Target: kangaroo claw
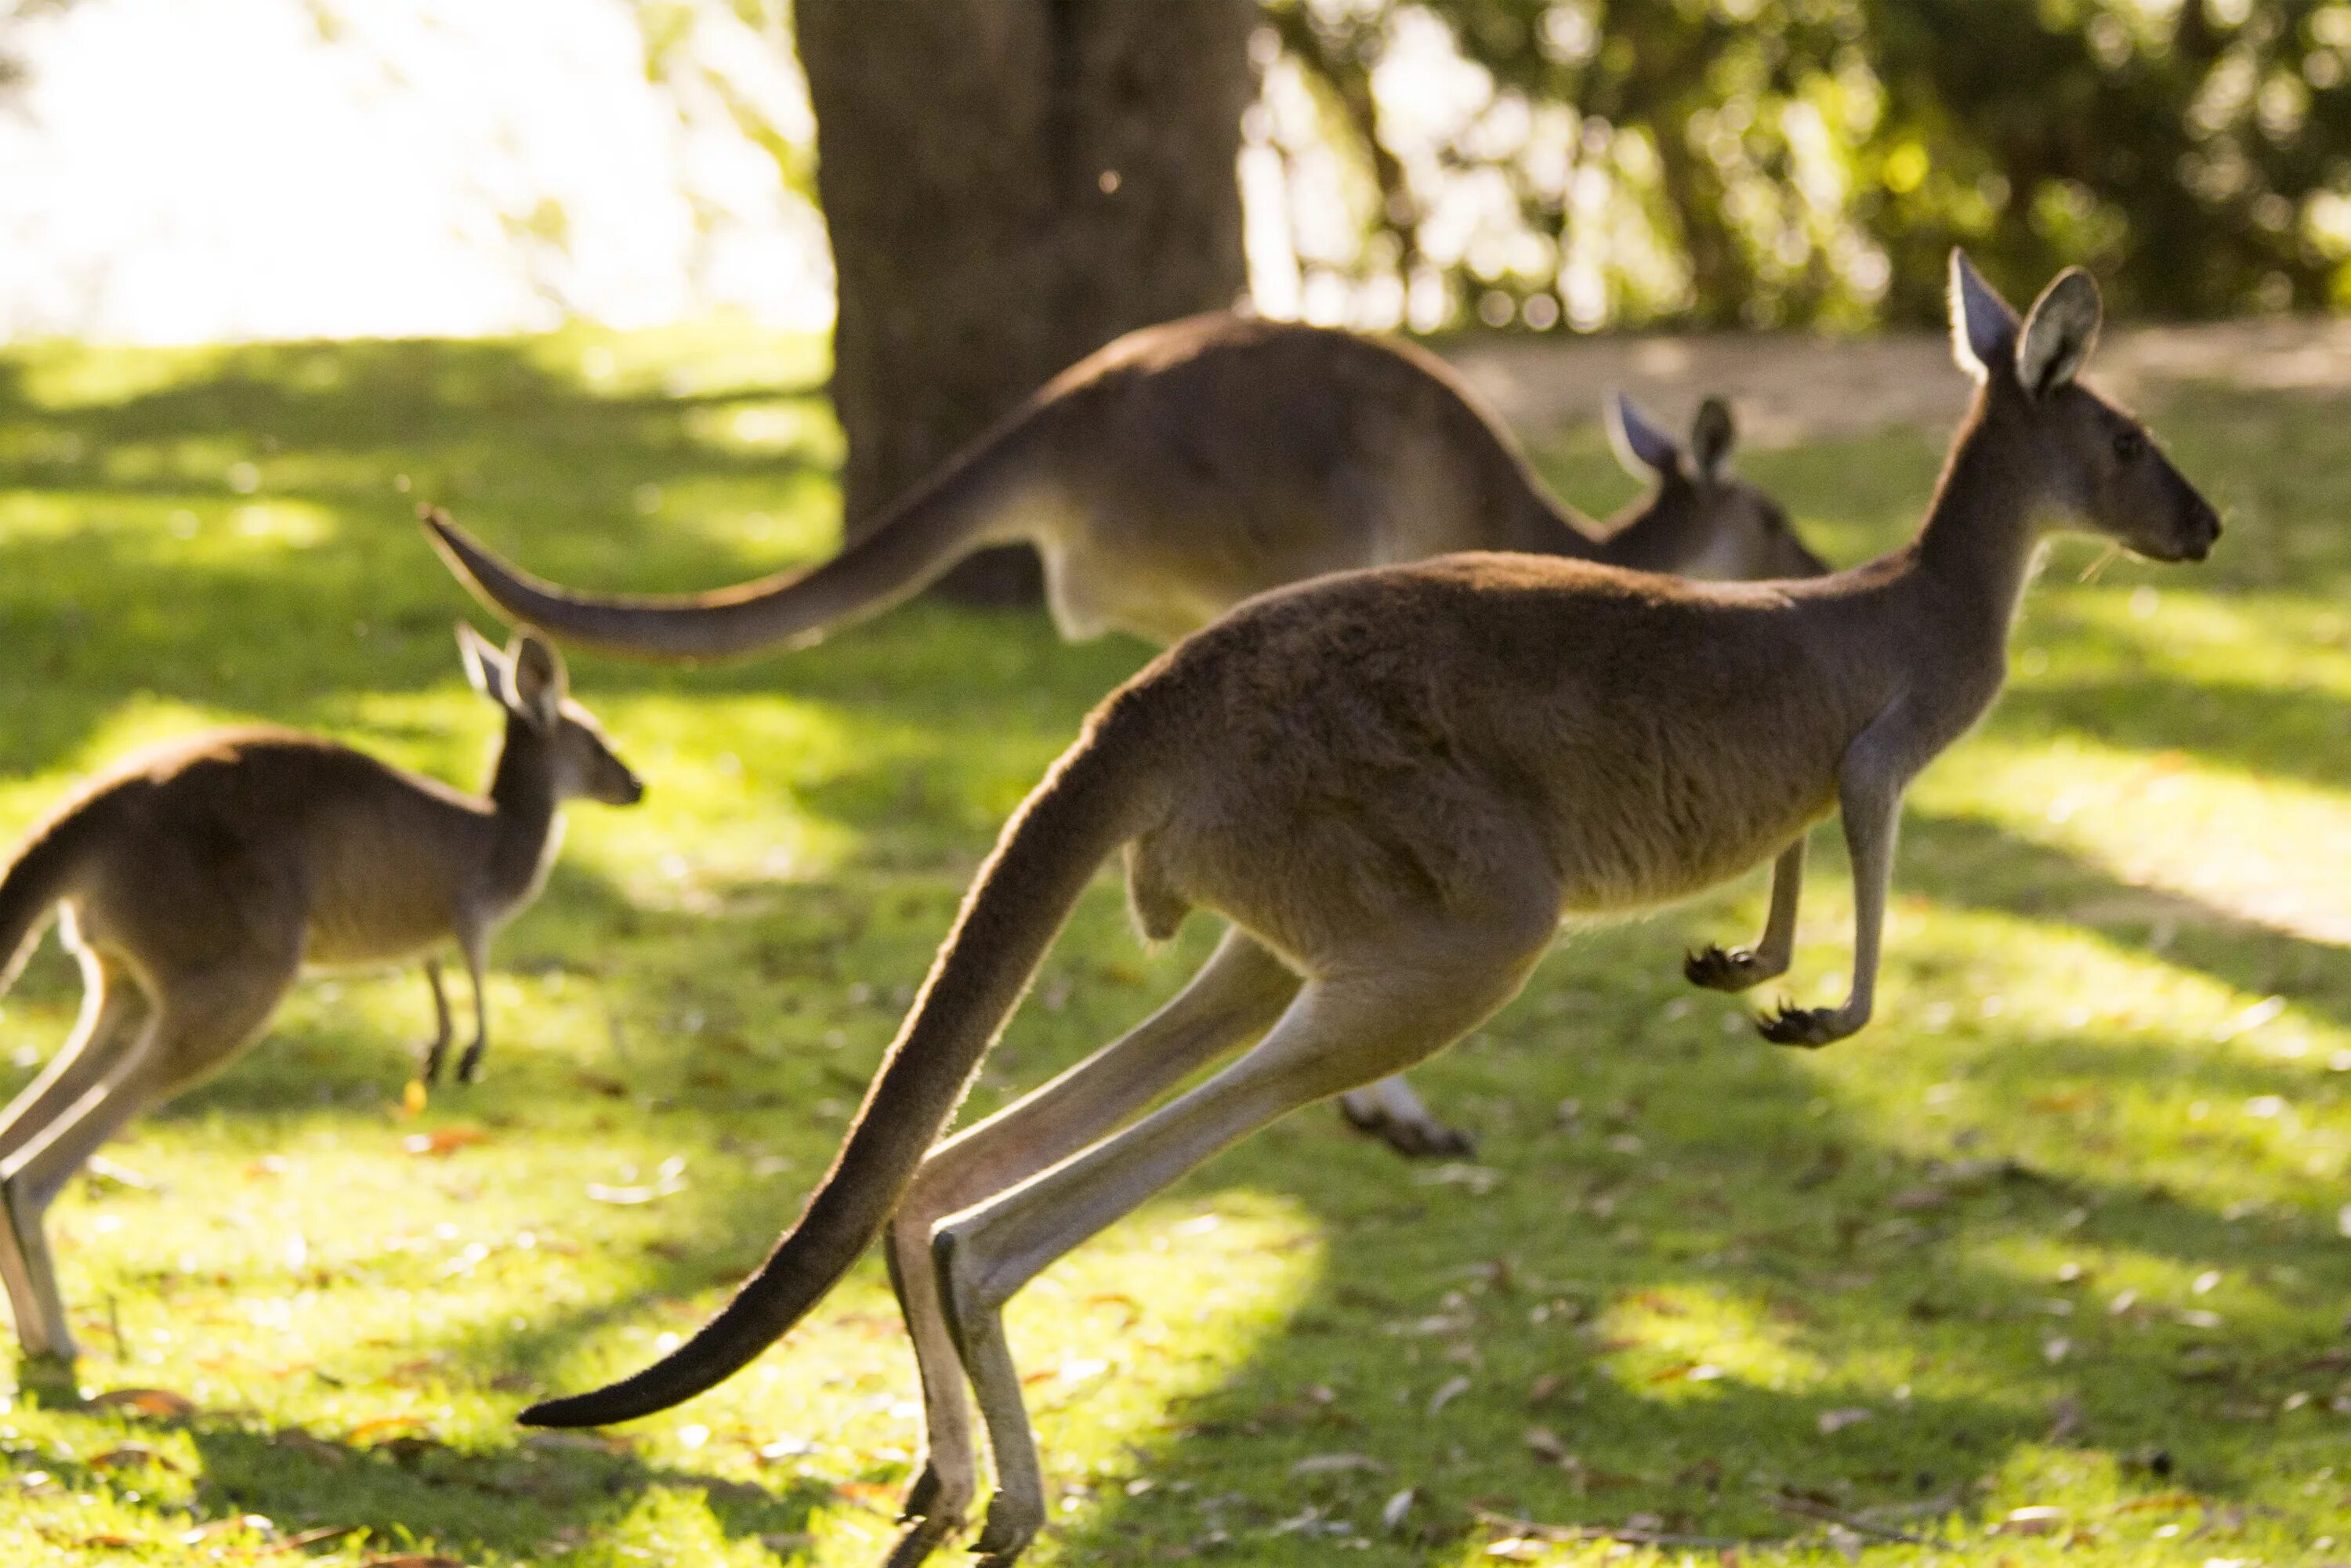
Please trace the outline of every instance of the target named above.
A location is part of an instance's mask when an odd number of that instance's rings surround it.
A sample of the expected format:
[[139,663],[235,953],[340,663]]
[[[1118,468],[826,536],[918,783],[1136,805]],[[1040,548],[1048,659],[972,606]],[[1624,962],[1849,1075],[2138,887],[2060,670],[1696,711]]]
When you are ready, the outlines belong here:
[[970,1548],[977,1568],[1009,1568],[1031,1542],[1042,1524],[1041,1510],[1029,1501],[1014,1500],[999,1490],[990,1500],[982,1531]]
[[1686,954],[1683,967],[1686,978],[1695,986],[1729,993],[1747,989],[1771,977],[1751,949],[1726,950],[1716,945],[1709,946]]
[[1855,1031],[1842,1021],[1840,1009],[1802,1009],[1783,1003],[1776,1011],[1756,1018],[1755,1025],[1761,1037],[1773,1043],[1813,1050],[1846,1037]]

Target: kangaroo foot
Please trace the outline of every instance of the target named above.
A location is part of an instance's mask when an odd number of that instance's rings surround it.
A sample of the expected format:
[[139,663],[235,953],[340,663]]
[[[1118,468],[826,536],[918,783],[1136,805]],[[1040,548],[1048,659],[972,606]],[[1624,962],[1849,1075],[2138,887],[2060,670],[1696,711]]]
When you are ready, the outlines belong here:
[[1842,1009],[1800,1009],[1784,1003],[1775,1011],[1754,1019],[1759,1033],[1766,1040],[1777,1044],[1813,1049],[1842,1040],[1855,1032],[1857,1026],[1845,1021]]
[[1343,1094],[1339,1103],[1342,1116],[1352,1128],[1384,1143],[1404,1157],[1415,1159],[1466,1158],[1475,1153],[1474,1142],[1468,1134],[1441,1123],[1425,1113],[1416,1116],[1400,1115],[1376,1099]]
[[893,1542],[882,1568],[916,1568],[927,1560],[954,1534],[959,1524],[959,1520],[948,1517],[914,1516],[909,1519]]
[[1000,1490],[990,1500],[983,1530],[971,1547],[976,1568],[1011,1568],[1037,1534],[1043,1522],[1041,1505],[1035,1500],[1015,1499]]
[[1686,954],[1683,968],[1687,980],[1698,987],[1727,992],[1739,992],[1777,976],[1782,970],[1765,965],[1752,949],[1726,950],[1711,944],[1704,948]]

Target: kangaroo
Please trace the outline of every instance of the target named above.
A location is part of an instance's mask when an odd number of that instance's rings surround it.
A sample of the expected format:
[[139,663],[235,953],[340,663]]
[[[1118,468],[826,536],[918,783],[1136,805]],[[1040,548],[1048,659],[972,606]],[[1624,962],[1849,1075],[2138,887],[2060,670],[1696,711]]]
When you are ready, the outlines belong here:
[[[1806,828],[1838,810],[1852,856],[1856,927],[1849,997],[1832,1009],[1782,1007],[1757,1020],[1768,1040],[1815,1048],[1853,1034],[1869,1019],[1896,821],[1907,782],[1985,712],[2003,683],[2006,639],[2041,538],[2054,527],[2081,526],[2159,561],[2203,559],[2221,521],[2135,421],[2075,381],[2100,324],[2099,291],[2082,271],[2059,276],[2022,322],[1956,253],[1951,301],[1958,358],[1980,383],[1916,541],[1874,562],[1821,580],[1719,586],[1521,554],[1476,553],[1336,575],[1262,596],[1165,653],[1104,701],[1008,823],[959,914],[832,1166],[797,1223],[728,1305],[683,1346],[619,1384],[525,1410],[528,1424],[584,1427],[667,1408],[731,1375],[809,1312],[879,1233],[916,1352],[926,1410],[926,1453],[890,1564],[910,1568],[957,1529],[977,1481],[967,1382],[984,1418],[998,1485],[974,1552],[996,1568],[1017,1560],[1045,1518],[1038,1455],[999,1312],[1039,1270],[1223,1148],[1295,1107],[1403,1070],[1476,1027],[1517,993],[1563,916],[1625,914],[1687,896],[1768,860],[1775,863],[1770,920],[1754,948],[1690,956],[1689,978],[1721,989],[1750,988],[1788,967]],[[1161,940],[1196,906],[1228,922],[1222,944],[1183,991],[1138,1028],[1002,1112],[933,1146],[1098,862],[1122,849],[1137,924]],[[1238,1060],[1151,1110],[1191,1073],[1232,1051]]]
[[[225,1065],[256,1037],[305,966],[391,962],[454,941],[471,977],[476,1029],[457,1071],[468,1082],[477,1073],[488,1034],[482,973],[490,934],[537,895],[560,842],[560,804],[575,797],[632,805],[643,789],[587,711],[569,699],[559,655],[527,633],[502,653],[462,623],[457,631],[469,679],[507,711],[506,734],[486,800],[476,800],[332,742],[276,728],[228,728],[166,743],[124,761],[79,791],[33,832],[0,879],[0,992],[15,980],[52,908],[86,987],[79,1019],[66,1046],[0,1117],[0,1271],[26,1356],[76,1357],[43,1226],[45,1212],[77,1168],[131,1119]],[[435,1077],[451,1032],[437,963],[427,964],[440,1031],[424,1054],[423,1075]]]
[[[580,645],[656,657],[715,657],[813,643],[836,627],[899,602],[980,546],[1028,541],[1043,558],[1050,610],[1064,636],[1078,641],[1116,629],[1163,644],[1189,634],[1251,595],[1324,572],[1476,549],[1513,549],[1711,579],[1809,577],[1828,570],[1797,538],[1778,505],[1729,471],[1737,433],[1728,405],[1710,398],[1698,411],[1687,453],[1620,393],[1609,404],[1612,442],[1622,464],[1654,488],[1606,532],[1549,496],[1514,439],[1449,367],[1429,352],[1341,331],[1213,313],[1130,333],[1069,370],[830,563],[674,600],[588,597],[521,574],[436,511],[423,517],[446,562],[490,606]],[[1467,1154],[1471,1146],[1399,1080],[1341,1098],[1348,1122],[1412,1157]]]

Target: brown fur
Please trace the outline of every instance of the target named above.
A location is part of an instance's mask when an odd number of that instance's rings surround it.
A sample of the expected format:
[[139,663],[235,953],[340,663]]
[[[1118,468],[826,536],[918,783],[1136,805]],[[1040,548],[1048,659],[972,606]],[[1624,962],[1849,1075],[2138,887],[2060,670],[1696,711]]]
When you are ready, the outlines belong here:
[[[564,696],[560,661],[546,644],[523,637],[507,656],[468,641],[468,667],[507,711],[507,732],[488,798],[473,798],[333,742],[271,727],[221,730],[168,742],[125,760],[82,789],[37,829],[0,880],[0,983],[14,976],[51,908],[62,909],[66,941],[85,971],[85,1009],[74,1037],[0,1119],[0,1270],[27,1354],[74,1354],[41,1225],[45,1209],[74,1169],[131,1118],[224,1066],[256,1037],[302,967],[397,961],[454,941],[472,974],[477,1030],[459,1070],[470,1081],[486,1043],[480,971],[490,934],[538,894],[559,841],[559,804],[582,796],[626,805],[643,791],[588,714]],[[449,1032],[437,967],[430,970],[440,1028],[423,1071],[435,1076]]]
[[1215,314],[1134,331],[1072,367],[833,559],[818,568],[673,600],[584,595],[519,573],[437,513],[425,518],[450,567],[490,606],[569,642],[653,657],[718,657],[813,642],[837,625],[895,603],[981,546],[1026,540],[1040,552],[1056,622],[1073,640],[1119,629],[1163,643],[1187,634],[1252,594],[1325,572],[1481,548],[1531,551],[1726,579],[1809,575],[1823,570],[1769,497],[1728,475],[1729,413],[1716,402],[1701,412],[1696,453],[1683,454],[1622,404],[1617,417],[1646,434],[1627,462],[1656,488],[1605,532],[1547,495],[1514,440],[1449,368],[1428,352],[1335,330]]
[[[1009,911],[986,872],[968,907],[1005,911],[1000,929],[957,928],[933,974],[1000,973],[994,986],[963,985],[949,1025],[918,1001],[849,1139],[852,1152],[884,1128],[902,1159],[929,1142],[1093,862],[1123,840],[1140,901],[1163,930],[1189,904],[1229,921],[1228,939],[1186,990],[1123,1040],[904,1169],[838,1171],[810,1204],[829,1218],[817,1245],[795,1229],[707,1332],[618,1386],[528,1410],[526,1421],[575,1426],[641,1416],[709,1387],[817,1301],[852,1257],[831,1217],[890,1211],[888,1258],[923,1375],[929,1451],[891,1568],[917,1563],[955,1531],[975,1494],[977,1456],[966,1386],[977,1394],[999,1487],[975,1549],[989,1565],[1012,1563],[1043,1521],[1041,1475],[999,1309],[1039,1270],[1221,1148],[1298,1105],[1398,1071],[1473,1028],[1515,994],[1564,914],[1614,915],[1680,897],[1777,857],[1772,925],[1758,952],[1691,962],[1701,983],[1746,986],[1783,967],[1802,829],[1837,809],[1854,855],[1856,915],[1854,989],[1842,1008],[1782,1011],[1761,1021],[1771,1040],[1817,1046],[1867,1021],[1896,817],[1907,779],[1984,712],[2001,683],[2006,633],[2039,539],[2052,524],[2085,526],[2158,559],[2201,559],[2219,534],[2219,518],[2127,417],[2069,379],[2095,333],[2095,290],[2077,273],[2058,279],[2022,324],[1954,256],[1955,290],[1985,382],[1917,542],[1875,563],[1814,582],[1708,586],[1525,555],[1476,554],[1330,577],[1258,599],[1165,654],[1109,699],[1000,843],[992,867],[1050,866],[1051,894]],[[1238,1049],[1232,1062],[1153,1110],[1151,1103],[1199,1068]]]

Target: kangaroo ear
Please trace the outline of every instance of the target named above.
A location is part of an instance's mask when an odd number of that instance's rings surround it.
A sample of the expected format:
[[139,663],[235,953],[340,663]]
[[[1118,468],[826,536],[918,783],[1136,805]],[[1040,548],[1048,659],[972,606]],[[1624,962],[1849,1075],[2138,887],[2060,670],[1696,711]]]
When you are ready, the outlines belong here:
[[544,733],[554,731],[568,688],[568,674],[559,654],[551,645],[531,632],[518,631],[510,644],[507,656],[509,668],[507,704],[512,710]]
[[1719,396],[1709,396],[1701,402],[1693,422],[1689,451],[1699,477],[1710,483],[1719,482],[1726,474],[1728,462],[1736,441],[1736,430],[1732,413],[1727,402]]
[[1608,425],[1612,444],[1621,465],[1637,478],[1673,476],[1681,471],[1680,451],[1674,440],[1642,413],[1627,395],[1620,392],[1610,399]]
[[504,705],[508,684],[508,662],[505,654],[466,622],[459,621],[455,627],[462,662],[470,685],[478,693]]
[[2069,268],[2049,285],[2033,306],[2022,328],[2016,357],[2016,373],[2026,391],[2038,397],[2070,384],[2095,346],[2102,319],[2102,298],[2094,278],[2080,267]]
[[1949,308],[1954,358],[1961,369],[1981,382],[1996,369],[2011,363],[2019,330],[2018,319],[2012,308],[1986,283],[1961,250],[1954,246],[1949,263]]

